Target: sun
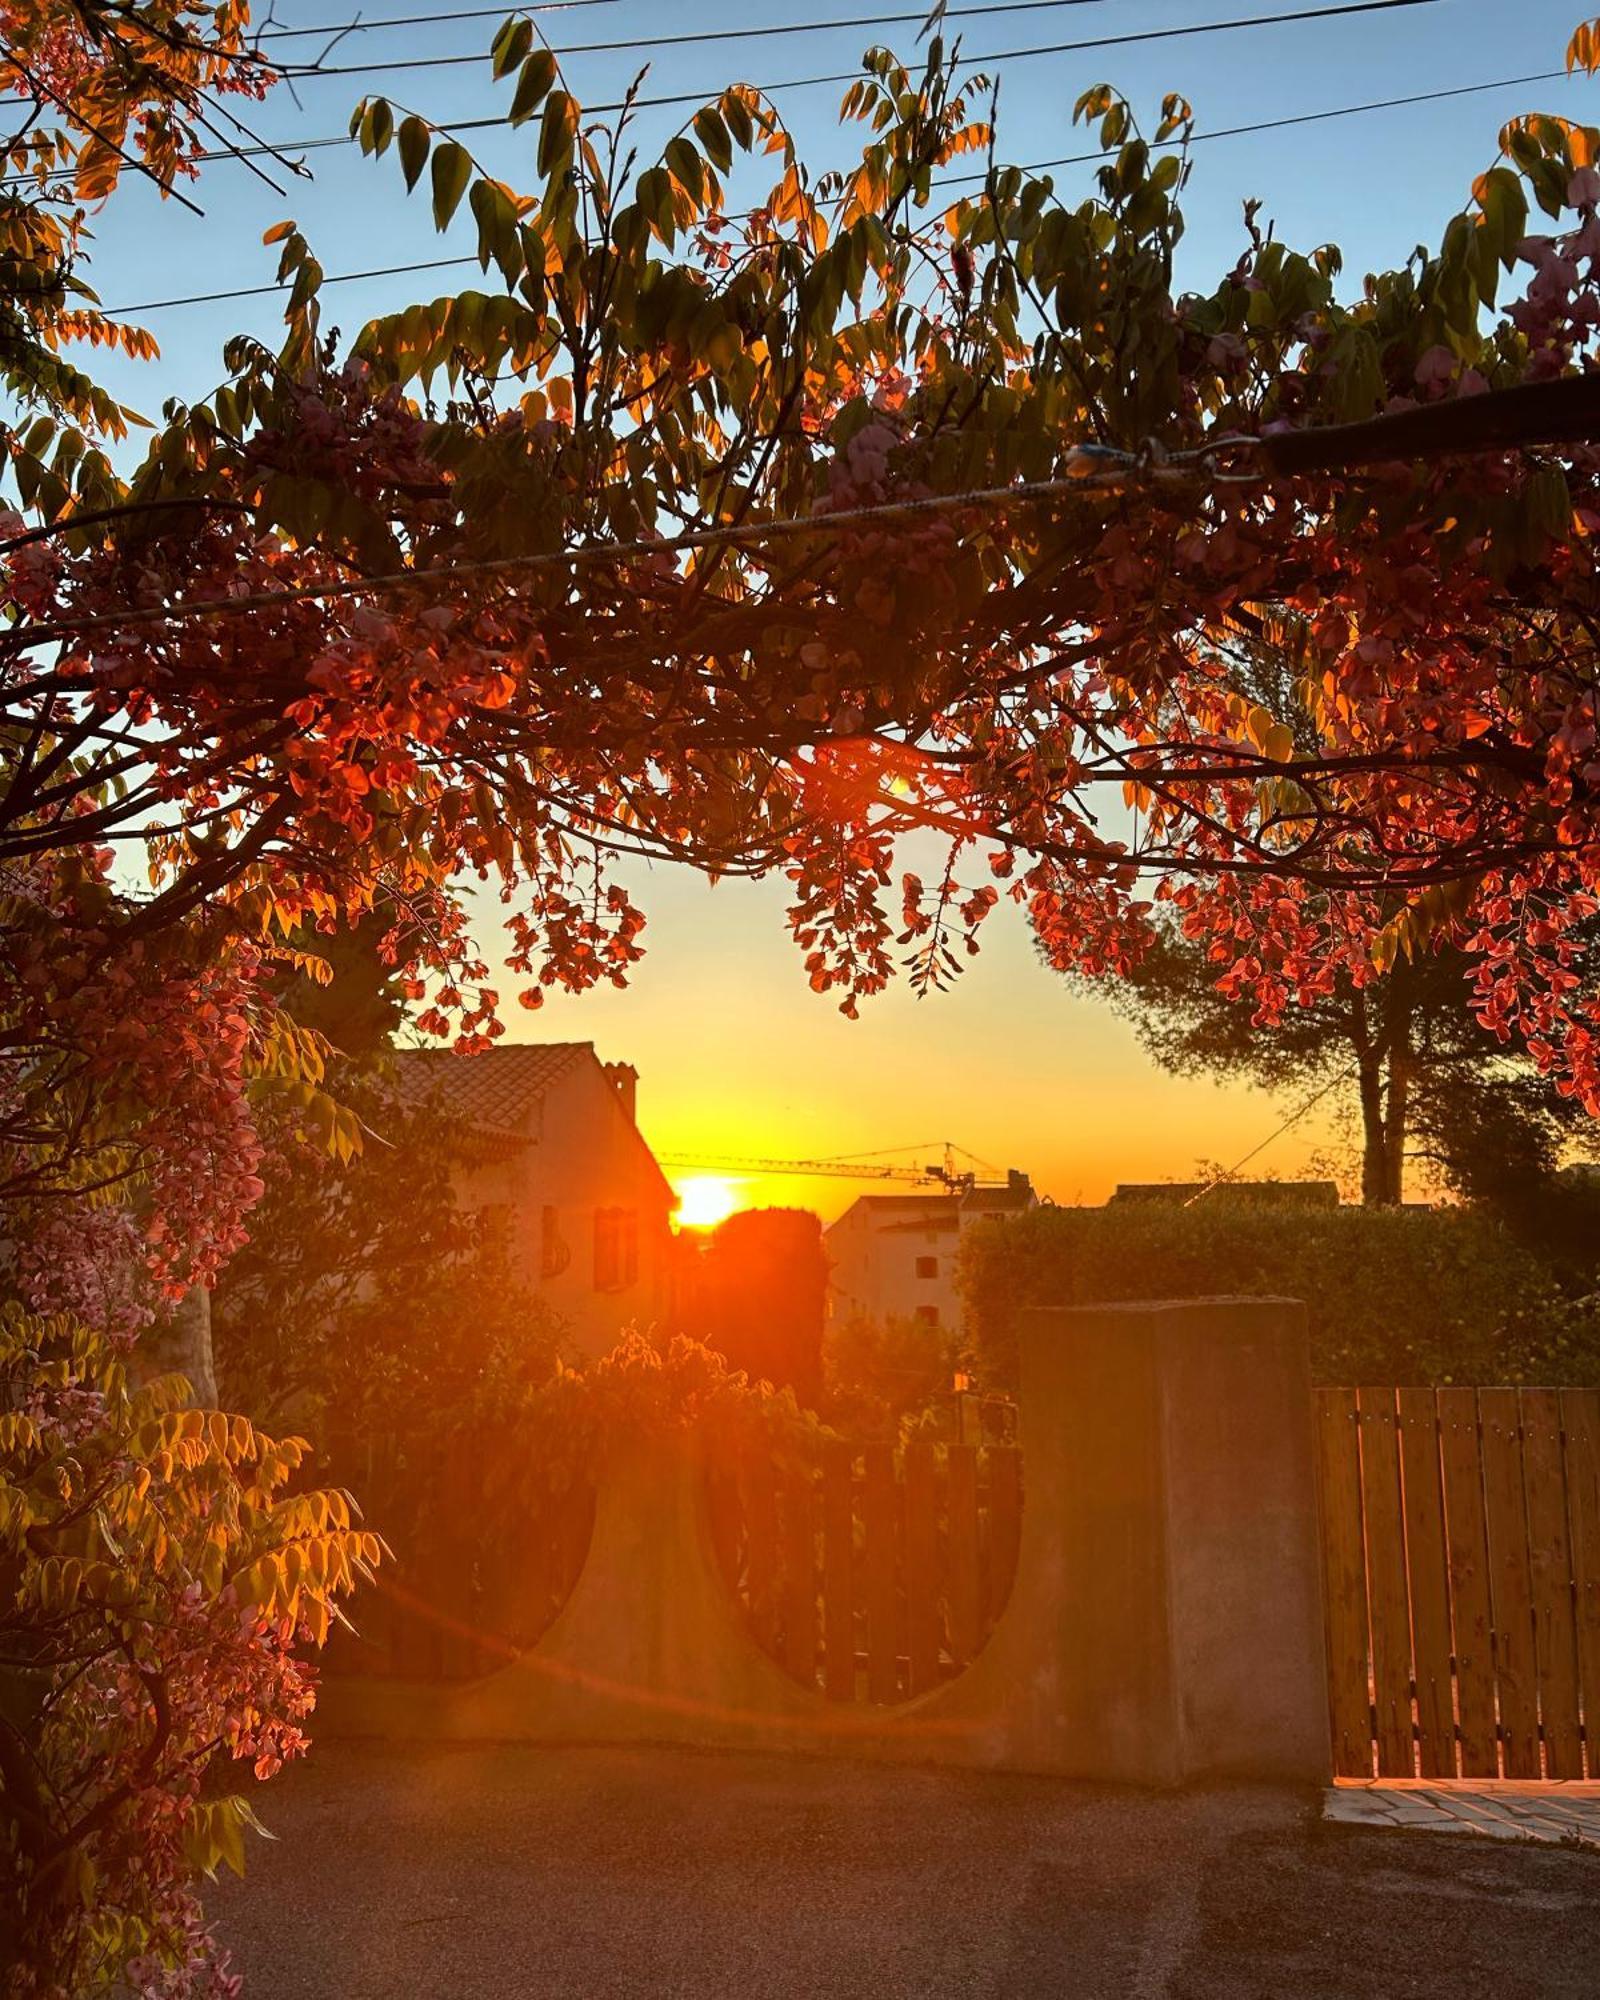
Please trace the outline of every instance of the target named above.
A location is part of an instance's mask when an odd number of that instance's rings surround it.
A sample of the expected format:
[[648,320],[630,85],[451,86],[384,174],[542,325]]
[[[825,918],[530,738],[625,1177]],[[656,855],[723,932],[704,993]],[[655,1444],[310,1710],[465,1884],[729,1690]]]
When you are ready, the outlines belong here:
[[681,1227],[712,1228],[726,1219],[738,1206],[735,1183],[721,1176],[695,1174],[674,1183],[680,1199],[675,1219]]

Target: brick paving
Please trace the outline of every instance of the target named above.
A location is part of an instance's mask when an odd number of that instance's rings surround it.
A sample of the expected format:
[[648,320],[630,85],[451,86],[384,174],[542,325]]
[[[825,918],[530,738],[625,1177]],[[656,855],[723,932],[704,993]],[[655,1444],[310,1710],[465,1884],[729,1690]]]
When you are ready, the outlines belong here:
[[1451,1833],[1470,1833],[1502,1840],[1532,1841],[1600,1851],[1600,1783],[1499,1781],[1489,1786],[1392,1781],[1344,1782],[1327,1789],[1323,1817],[1336,1823]]

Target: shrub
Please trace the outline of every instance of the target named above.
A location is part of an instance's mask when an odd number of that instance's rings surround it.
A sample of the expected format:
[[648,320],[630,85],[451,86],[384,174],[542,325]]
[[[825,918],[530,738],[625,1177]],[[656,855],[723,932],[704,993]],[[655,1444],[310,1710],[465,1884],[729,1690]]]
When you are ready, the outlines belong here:
[[301,1726],[313,1707],[316,1677],[303,1653],[325,1642],[337,1597],[368,1577],[381,1552],[376,1536],[354,1524],[346,1495],[304,1485],[302,1440],[267,1437],[241,1416],[188,1407],[188,1383],[172,1375],[132,1388],[122,1352],[67,1316],[35,1317],[0,1305],[0,1611],[0,1989],[19,1996],[226,1995],[237,1990],[205,1929],[190,1879],[225,1862],[241,1873],[252,1789],[305,1747]]
[[1192,1205],[1112,1204],[1102,1209],[1046,1207],[970,1230],[964,1238],[958,1272],[974,1369],[990,1387],[1016,1387],[1018,1314],[1028,1306],[1241,1294],[1294,1297],[1307,1304],[1314,1376],[1321,1382],[1600,1382],[1600,1301],[1563,1292],[1551,1267],[1477,1209],[1283,1209],[1212,1197]]
[[948,1402],[954,1359],[950,1337],[944,1331],[911,1318],[891,1316],[881,1321],[862,1315],[829,1327],[824,1342],[825,1409],[830,1421],[855,1435],[896,1435],[902,1420],[921,1415],[941,1396]]

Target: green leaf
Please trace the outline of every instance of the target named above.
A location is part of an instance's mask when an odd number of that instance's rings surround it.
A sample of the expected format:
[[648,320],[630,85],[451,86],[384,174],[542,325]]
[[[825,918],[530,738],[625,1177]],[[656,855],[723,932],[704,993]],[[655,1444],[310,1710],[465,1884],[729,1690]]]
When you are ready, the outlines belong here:
[[748,152],[752,144],[754,133],[753,121],[748,109],[741,99],[732,93],[724,93],[720,107],[722,117],[734,142],[741,151]]
[[527,55],[532,43],[532,23],[525,17],[514,16],[507,19],[497,32],[491,47],[494,77],[498,80],[507,75],[521,63]]
[[431,145],[431,131],[423,120],[413,115],[406,118],[400,126],[398,136],[398,149],[408,191],[413,190],[427,161]]
[[569,117],[572,99],[564,91],[554,90],[546,102],[537,151],[537,164],[540,175],[549,178],[570,150]]
[[441,231],[447,227],[457,209],[471,177],[472,161],[464,148],[454,141],[446,141],[434,154],[432,164],[433,214],[436,226]]
[[512,126],[519,126],[529,120],[551,90],[557,74],[555,58],[548,49],[540,48],[532,52],[523,64],[508,117]]
[[698,153],[688,140],[680,135],[669,142],[664,151],[664,161],[674,178],[697,206],[701,202],[704,185],[703,167]]
[[705,153],[719,170],[725,172],[731,167],[733,152],[732,141],[726,125],[714,107],[707,106],[698,113],[693,122],[693,129]]

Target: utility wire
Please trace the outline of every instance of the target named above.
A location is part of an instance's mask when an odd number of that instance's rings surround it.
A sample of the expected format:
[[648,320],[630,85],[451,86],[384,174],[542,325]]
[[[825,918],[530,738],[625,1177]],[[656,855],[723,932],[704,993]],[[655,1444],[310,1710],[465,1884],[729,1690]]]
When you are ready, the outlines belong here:
[[[704,30],[563,46],[562,54],[650,48],[691,43],[731,41],[884,26],[921,25],[929,19],[926,6],[907,12],[873,14],[823,21],[812,20]],[[445,21],[508,17],[506,5],[493,8],[419,17],[396,17],[371,21],[358,20],[325,29],[263,30],[263,38],[324,34],[332,36],[378,28]],[[1076,6],[1105,4],[1105,0],[987,0],[983,3],[950,7],[946,19],[1053,10]],[[480,55],[436,58],[440,64],[481,60]],[[546,8],[521,6],[509,9],[512,14],[540,13]],[[568,4],[617,4],[617,0],[568,0]],[[321,66],[310,66],[312,73],[318,73]]]
[[[40,623],[33,629],[0,634],[26,650],[66,637],[150,622],[171,624],[206,615],[236,615],[296,602],[329,601],[463,577],[498,575],[643,560],[745,542],[760,543],[835,532],[842,526],[919,519],[951,512],[1127,491],[1130,484],[1146,487],[1204,482],[1254,483],[1303,471],[1350,471],[1380,459],[1508,449],[1600,438],[1600,381],[1580,374],[1463,399],[1454,407],[1429,406],[1352,423],[1272,436],[1228,436],[1168,455],[1150,449],[1134,452],[1097,444],[1078,444],[1066,450],[1064,473],[1051,478],[691,530],[670,537],[581,543],[568,549],[407,569],[169,606],[154,603]],[[1232,448],[1253,452],[1263,462],[1261,471],[1218,472],[1217,453]],[[0,543],[0,555],[74,526],[69,517]],[[206,499],[180,496],[176,503],[206,511]]]
[[531,0],[519,5],[434,12],[417,15],[352,20],[318,26],[294,27],[269,25],[260,30],[257,40],[285,40],[301,38],[336,37],[351,33],[396,27],[429,26],[438,23],[492,18],[503,20],[509,12],[524,15],[554,13],[621,4],[621,0]]
[[[1369,14],[1442,4],[1442,0],[1343,0],[1343,4],[1139,31],[984,53],[963,58],[969,66],[1141,44],[1277,25]],[[383,63],[318,66],[282,70],[283,76],[298,83],[325,77],[366,74],[399,69],[427,69],[485,61],[483,55],[409,58]],[[855,82],[861,77],[860,69],[787,79],[755,86],[761,93]],[[693,92],[634,97],[631,108],[661,107],[705,100],[704,89]],[[595,112],[627,108],[621,101],[584,107]],[[477,123],[498,124],[503,120],[491,119],[456,126],[450,129],[473,129]],[[617,45],[649,47],[656,43]]]
[[[993,52],[965,59],[971,66],[1177,38],[1440,4],[1442,0],[1344,0],[1346,4],[1096,38]],[[282,158],[288,154],[355,144],[354,134],[345,133],[305,139],[286,139],[257,146],[198,151],[192,158],[200,164],[226,158],[246,159],[260,153]],[[593,114],[697,104],[707,101],[706,90],[638,96],[629,99],[582,105],[583,112]],[[761,93],[859,81],[863,74],[859,69],[754,86]],[[435,129],[449,135],[504,127],[504,115],[441,122]],[[312,76],[345,73],[341,71],[310,69],[283,73],[297,82]],[[33,177],[23,173],[0,178],[0,188],[29,184]],[[443,59],[483,61],[481,57]]]
[[1264,1139],[1236,1162],[1192,1194],[1182,1205],[1186,1209],[1202,1199],[1220,1186],[1231,1182],[1241,1169],[1265,1150],[1309,1112],[1314,1106],[1355,1073],[1356,1065],[1352,1063],[1340,1071],[1328,1082],[1309,1097]]
[[[1565,69],[1503,78],[1398,97],[1302,113],[1191,134],[1186,142],[1175,141],[1152,151],[1176,151],[1197,144],[1440,101],[1550,81],[1569,81]],[[289,286],[277,282],[102,308],[110,317],[125,316],[286,292]],[[467,254],[323,276],[322,286],[449,268],[480,267],[477,256]],[[1027,164],[1020,170],[1033,173],[1113,158],[1115,148]],[[941,188],[986,181],[987,171],[938,177],[932,186]]]
[[[829,533],[838,527],[917,518],[965,509],[1081,496],[1121,489],[1132,474],[1167,480],[1190,478],[1206,454],[1175,455],[1159,466],[1146,467],[1137,455],[1098,445],[1079,445],[1068,454],[1083,468],[1077,475],[881,503],[806,516],[730,524],[657,539],[583,543],[561,551],[471,560],[428,568],[416,568],[174,605],[131,605],[115,612],[57,620],[26,632],[0,633],[0,641],[19,639],[28,647],[105,629],[124,629],[131,624],[176,623],[208,615],[236,615],[298,602],[322,602],[398,590],[471,576],[504,575],[644,560],[749,541],[760,542]],[[70,531],[70,517],[58,524],[63,532]],[[203,512],[206,502],[198,498],[193,504]]]
[[[1547,82],[1573,80],[1571,73],[1563,69],[1440,89],[1351,105],[1192,133],[1186,139],[1151,147],[1152,153],[1183,151],[1187,146],[1399,108],[1410,107],[1508,88]],[[1094,162],[1114,156],[1114,148],[1026,164],[1021,171],[1033,173]],[[988,170],[940,177],[931,183],[939,188],[987,181]]]
[[[98,309],[114,318],[251,297],[287,294],[290,288],[287,282],[271,283]],[[454,256],[348,272],[325,274],[320,287],[384,277],[415,274],[439,269],[480,266],[476,255]]]

